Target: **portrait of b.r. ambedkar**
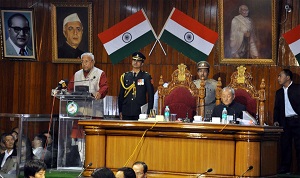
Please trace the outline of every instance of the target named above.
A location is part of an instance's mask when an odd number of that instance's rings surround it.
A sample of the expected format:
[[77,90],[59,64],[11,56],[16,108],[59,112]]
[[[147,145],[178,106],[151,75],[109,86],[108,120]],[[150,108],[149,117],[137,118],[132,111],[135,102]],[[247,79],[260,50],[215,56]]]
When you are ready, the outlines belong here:
[[20,13],[14,13],[8,18],[7,23],[7,37],[5,45],[5,55],[8,56],[33,56],[33,51],[31,46],[29,45],[31,40],[31,33],[30,22],[25,15],[24,15]]

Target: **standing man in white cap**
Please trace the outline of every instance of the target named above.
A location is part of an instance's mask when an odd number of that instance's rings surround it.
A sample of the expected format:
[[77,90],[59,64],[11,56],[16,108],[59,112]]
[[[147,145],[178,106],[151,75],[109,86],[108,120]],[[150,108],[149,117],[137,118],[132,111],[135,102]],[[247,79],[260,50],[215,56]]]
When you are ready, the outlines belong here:
[[79,45],[82,39],[83,31],[83,27],[81,22],[76,12],[66,17],[63,22],[63,33],[66,39],[62,46],[58,47],[58,58],[80,58],[80,57],[83,53],[83,51],[78,48]]
[[215,99],[216,91],[217,81],[213,79],[208,79],[209,72],[210,66],[208,62],[206,61],[201,61],[197,63],[197,73],[199,78],[198,80],[194,80],[194,84],[198,87],[196,88],[200,88],[200,80],[203,76],[204,77],[205,83],[205,94],[206,92],[205,99],[205,118],[207,114],[211,114],[216,102],[216,97]]

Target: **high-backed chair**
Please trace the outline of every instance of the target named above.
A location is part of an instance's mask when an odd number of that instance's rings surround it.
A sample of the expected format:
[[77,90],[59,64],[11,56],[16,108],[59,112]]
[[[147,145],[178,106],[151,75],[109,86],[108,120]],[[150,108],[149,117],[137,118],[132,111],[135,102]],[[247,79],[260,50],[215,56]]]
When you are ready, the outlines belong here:
[[228,86],[233,88],[234,90],[235,88],[235,101],[236,101],[246,106],[247,111],[254,117],[259,120],[260,125],[264,125],[265,116],[264,111],[265,113],[264,105],[265,99],[266,101],[265,92],[265,82],[264,77],[262,80],[260,85],[260,89],[258,90],[253,86],[252,81],[253,78],[249,72],[246,72],[246,68],[243,66],[239,66],[235,72],[231,75],[231,81],[229,85]]
[[187,113],[189,118],[192,118],[196,113],[204,118],[204,106],[205,88],[204,79],[202,79],[200,85],[200,89],[198,89],[192,80],[192,76],[189,70],[186,69],[186,65],[180,64],[176,70],[172,74],[172,80],[169,82],[167,87],[163,87],[164,82],[162,75],[160,78],[158,90],[159,101],[158,102],[158,114],[162,115],[164,111],[165,106],[169,106],[171,113],[177,114],[177,118],[186,118]]

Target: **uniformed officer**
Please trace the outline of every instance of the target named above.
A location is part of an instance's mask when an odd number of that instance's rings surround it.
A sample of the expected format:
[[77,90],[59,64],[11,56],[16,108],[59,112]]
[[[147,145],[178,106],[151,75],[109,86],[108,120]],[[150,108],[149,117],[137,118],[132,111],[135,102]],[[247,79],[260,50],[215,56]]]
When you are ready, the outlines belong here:
[[203,76],[204,77],[205,83],[206,96],[205,97],[205,117],[207,117],[207,115],[211,114],[216,102],[215,96],[216,92],[217,81],[213,79],[208,79],[209,72],[210,66],[208,62],[206,61],[201,61],[197,63],[197,73],[199,78],[198,80],[194,80],[194,84],[198,87],[196,88],[200,88],[200,80]]
[[[120,87],[120,91],[118,99],[118,103],[120,115],[120,119],[125,120],[138,120],[139,116],[141,113],[141,109],[140,107],[147,103],[147,97],[148,99],[148,106],[147,115],[153,107],[154,97],[154,88],[152,82],[151,84],[152,79],[150,74],[144,71],[141,71],[141,67],[143,66],[145,57],[141,52],[136,52],[132,54],[132,71],[127,72],[122,74],[120,80],[121,84]],[[148,98],[147,96],[148,93]]]

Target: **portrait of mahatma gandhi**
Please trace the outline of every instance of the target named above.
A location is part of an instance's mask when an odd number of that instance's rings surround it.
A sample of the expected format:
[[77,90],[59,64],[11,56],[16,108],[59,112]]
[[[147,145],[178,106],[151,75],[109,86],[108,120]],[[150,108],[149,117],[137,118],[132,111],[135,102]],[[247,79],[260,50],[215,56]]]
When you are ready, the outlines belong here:
[[83,51],[78,48],[79,44],[81,43],[82,37],[84,31],[83,26],[79,17],[77,13],[73,13],[64,18],[63,25],[63,34],[65,38],[65,40],[63,43],[63,45],[58,47],[58,58],[80,58],[81,54],[83,54]]
[[20,11],[6,10],[2,10],[1,13],[2,17],[3,37],[4,57],[22,58],[34,58],[35,52],[34,53],[33,42],[33,28],[31,11]]
[[276,8],[276,1],[271,0],[257,1],[249,3],[249,0],[218,0],[219,8],[218,16],[220,20],[218,21],[219,29],[220,39],[219,48],[220,48],[219,57],[221,63],[244,64],[274,64],[276,61],[277,52],[276,51],[277,42],[276,38],[277,34],[277,14],[274,12]]

